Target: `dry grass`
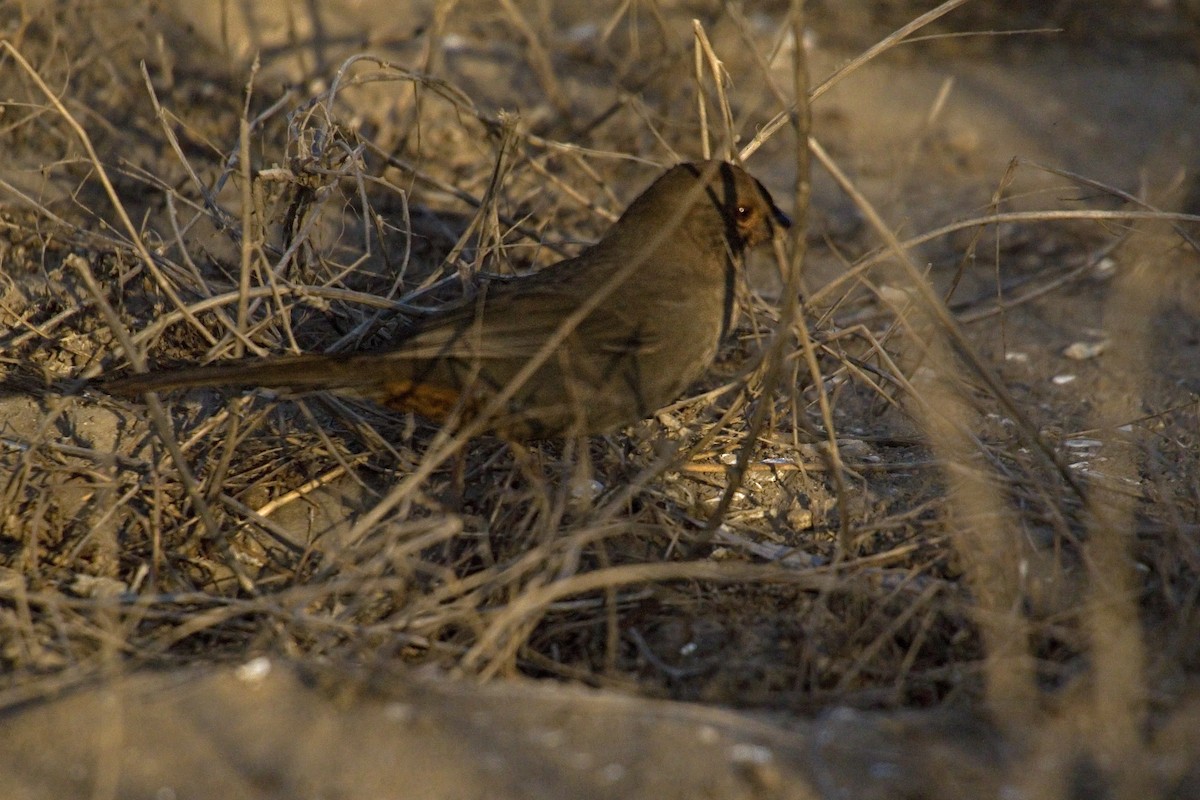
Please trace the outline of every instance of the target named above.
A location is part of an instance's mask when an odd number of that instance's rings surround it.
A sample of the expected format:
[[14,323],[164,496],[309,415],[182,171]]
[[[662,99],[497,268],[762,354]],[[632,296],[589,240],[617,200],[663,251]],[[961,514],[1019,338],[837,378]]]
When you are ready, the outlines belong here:
[[[550,65],[550,42],[538,19],[502,3],[503,31],[529,46],[513,84],[554,111],[553,118],[505,115],[464,85],[364,56],[345,61],[323,92],[223,86],[197,105],[181,99],[206,90],[201,77],[140,68],[109,50],[67,51],[56,41],[77,36],[66,19],[29,18],[3,46],[7,140],[45,180],[37,189],[4,174],[2,350],[10,390],[0,448],[0,647],[3,706],[42,696],[107,670],[283,653],[302,659],[429,663],[483,678],[525,673],[662,696],[801,712],[841,703],[873,708],[977,703],[1020,732],[1057,706],[1110,732],[1093,742],[1098,763],[1134,767],[1153,712],[1169,709],[1172,695],[1155,677],[1196,668],[1195,404],[1167,407],[1143,393],[1154,346],[1144,315],[1116,315],[1114,382],[1088,423],[1054,437],[1044,416],[1021,401],[963,326],[996,304],[950,309],[915,263],[916,253],[965,253],[1003,224],[1070,225],[1087,250],[1075,266],[1013,290],[1004,311],[1087,279],[1115,246],[1150,261],[1188,241],[1174,225],[1198,220],[1149,206],[993,213],[902,238],[856,193],[871,248],[830,285],[809,286],[802,306],[749,292],[736,343],[708,387],[622,435],[513,449],[331,398],[179,396],[146,407],[71,388],[72,380],[143,361],[205,360],[290,351],[344,351],[385,339],[397,325],[468,289],[479,272],[535,269],[596,236],[661,163],[730,149],[731,134],[788,111],[794,93],[766,66],[791,32],[765,37],[740,19],[693,48],[663,34],[662,8],[636,26],[618,18],[592,59],[638,60],[643,78],[602,108],[580,103]],[[760,144],[804,192],[808,150],[785,127]],[[1070,441],[1087,436],[1118,456],[1102,472],[1068,465]],[[1115,286],[1111,302],[1145,310],[1163,301],[1144,280]],[[784,285],[801,271],[804,230],[777,257]],[[465,8],[430,32],[425,67],[445,58],[437,51]],[[382,86],[390,107],[371,118],[360,96]],[[106,70],[123,76],[122,90],[98,88]],[[817,131],[811,151],[836,173]]]

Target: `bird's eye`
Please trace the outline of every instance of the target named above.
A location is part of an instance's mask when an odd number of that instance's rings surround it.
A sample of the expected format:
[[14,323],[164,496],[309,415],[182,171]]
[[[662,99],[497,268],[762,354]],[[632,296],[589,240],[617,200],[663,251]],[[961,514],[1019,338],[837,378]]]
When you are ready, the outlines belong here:
[[736,215],[739,221],[743,221],[749,219],[752,214],[750,207],[739,204],[736,208]]

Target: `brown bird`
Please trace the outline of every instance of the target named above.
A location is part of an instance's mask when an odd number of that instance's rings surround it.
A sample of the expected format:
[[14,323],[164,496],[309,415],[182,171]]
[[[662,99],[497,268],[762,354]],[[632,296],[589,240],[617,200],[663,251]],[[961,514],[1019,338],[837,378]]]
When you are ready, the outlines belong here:
[[389,347],[350,354],[293,355],[150,372],[100,381],[105,390],[124,395],[184,388],[226,386],[324,390],[374,401],[390,409],[415,412],[433,421],[484,419],[480,428],[513,440],[604,432],[646,417],[678,398],[711,364],[732,317],[736,270],[745,250],[772,238],[777,228],[791,225],[762,185],[738,166],[714,161],[680,164],[667,170],[628,207],[600,241],[578,255],[527,276],[492,284],[466,302],[450,305],[402,332]]

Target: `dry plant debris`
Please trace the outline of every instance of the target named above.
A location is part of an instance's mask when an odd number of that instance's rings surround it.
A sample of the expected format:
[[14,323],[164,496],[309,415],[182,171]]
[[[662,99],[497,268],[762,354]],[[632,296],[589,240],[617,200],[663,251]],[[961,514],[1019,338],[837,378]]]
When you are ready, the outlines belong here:
[[[0,367],[0,702],[11,708],[121,668],[243,661],[259,653],[359,665],[427,664],[472,677],[543,676],[634,694],[796,714],[831,708],[986,708],[1009,735],[1056,714],[1105,731],[1081,751],[1115,774],[1170,716],[1197,671],[1197,355],[1161,344],[1197,338],[1161,322],[1194,314],[1195,222],[1179,186],[1148,199],[1090,178],[1020,162],[994,181],[991,200],[918,231],[888,222],[841,166],[849,155],[827,141],[820,95],[846,76],[814,81],[812,152],[852,210],[812,214],[801,303],[786,287],[804,241],[752,268],[735,337],[705,387],[622,434],[515,449],[493,440],[461,441],[422,422],[330,397],[196,392],[149,405],[114,401],[81,381],[139,358],[160,364],[283,352],[348,350],[385,340],[399,325],[475,288],[482,274],[535,270],[594,238],[657,166],[749,143],[777,197],[806,172],[807,152],[787,125],[754,139],[766,119],[790,120],[793,31],[727,7],[695,24],[672,2],[619,11],[573,43],[517,2],[488,11],[448,3],[405,44],[409,61],[354,54],[285,90],[250,68],[236,74],[172,62],[162,19],[98,41],[66,7],[2,12],[5,166],[0,173]],[[1097,311],[1093,326],[1065,340],[1096,348],[1070,364],[1028,355],[1072,294]],[[1052,206],[1037,181],[1092,194],[1095,202]],[[970,154],[972,143],[929,136],[922,146]],[[1064,370],[1084,375],[1077,392],[1050,379]],[[486,17],[500,32],[483,48],[478,26]]]

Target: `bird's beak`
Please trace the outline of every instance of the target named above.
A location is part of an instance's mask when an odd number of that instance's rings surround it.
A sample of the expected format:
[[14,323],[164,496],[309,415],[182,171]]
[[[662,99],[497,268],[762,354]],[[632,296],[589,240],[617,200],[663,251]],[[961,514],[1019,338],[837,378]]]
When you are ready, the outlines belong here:
[[773,237],[774,229],[770,224],[778,225],[783,231],[791,228],[792,224],[791,219],[778,208],[770,194],[762,184],[756,180],[758,190],[762,199],[770,210],[771,219],[768,224],[770,228],[770,233]]
[[791,219],[772,203],[771,210],[773,219],[775,223],[785,230],[789,229],[792,225]]

